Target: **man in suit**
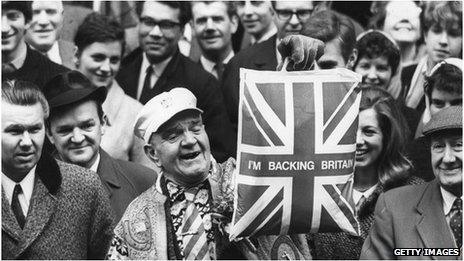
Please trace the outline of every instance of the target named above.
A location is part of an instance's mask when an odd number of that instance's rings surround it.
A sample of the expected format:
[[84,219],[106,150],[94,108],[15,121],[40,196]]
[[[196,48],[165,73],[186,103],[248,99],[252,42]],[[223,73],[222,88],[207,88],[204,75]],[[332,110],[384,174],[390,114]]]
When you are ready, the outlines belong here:
[[155,172],[141,165],[130,162],[115,159],[100,148],[101,138],[105,131],[106,117],[103,113],[102,104],[106,97],[107,91],[106,87],[96,87],[84,75],[77,71],[71,71],[54,77],[48,84],[45,93],[51,108],[49,123],[46,128],[48,137],[56,149],[58,158],[66,162],[78,165],[96,172],[100,178],[109,196],[111,205],[116,215],[116,221],[118,221],[131,201],[153,184],[156,178]]
[[128,95],[135,98],[144,104],[154,96],[163,92],[179,86],[183,86],[193,92],[198,99],[198,105],[204,112],[204,118],[206,130],[210,137],[213,155],[220,163],[235,154],[235,137],[232,132],[217,80],[193,62],[179,52],[177,44],[182,35],[184,26],[190,19],[188,4],[183,2],[169,1],[164,2],[151,0],[144,2],[140,19],[139,30],[139,40],[141,48],[136,49],[123,60],[121,69],[116,78],[118,82]]
[[2,30],[2,75],[3,79],[19,79],[32,82],[39,86],[41,90],[47,81],[57,74],[69,70],[51,61],[38,52],[30,48],[25,42],[24,37],[26,29],[26,24],[32,19],[32,12],[30,2],[20,1],[2,1]]
[[[433,116],[431,120],[424,128],[424,135],[430,142],[432,166],[436,179],[423,185],[403,187],[389,191],[380,197],[376,206],[374,224],[369,235],[364,244],[360,259],[430,259],[434,258],[457,259],[462,245],[462,106],[453,106],[442,110]],[[415,256],[396,256],[394,250],[398,248],[455,248],[454,256],[427,256],[424,251]]]
[[282,60],[281,56],[277,51],[277,45],[281,39],[288,35],[299,34],[303,27],[303,23],[309,18],[313,9],[313,5],[312,1],[300,1],[296,2],[282,1],[274,1],[273,5],[275,13],[274,22],[278,31],[276,35],[263,42],[257,44],[240,52],[229,62],[224,71],[222,83],[222,90],[227,111],[235,132],[237,131],[239,94],[239,69],[244,68],[258,70],[275,70],[278,64]]
[[200,47],[201,52],[200,63],[206,71],[214,75],[217,79],[221,79],[224,69],[224,65],[228,63],[234,54],[232,46],[232,36],[237,30],[238,22],[238,18],[235,12],[234,4],[230,2],[214,1],[210,2],[205,1],[201,2],[192,2],[191,8],[192,12],[192,28]]
[[33,11],[32,19],[26,34],[26,42],[30,44],[34,49],[40,52],[54,62],[72,69],[74,68],[73,57],[75,50],[73,43],[59,39],[59,36],[63,26],[63,6],[62,1],[32,1],[32,13]]
[[99,259],[103,258],[112,237],[113,220],[108,198],[97,176],[92,172],[80,167],[55,160],[47,154],[41,152],[45,136],[45,123],[49,109],[46,99],[37,86],[30,82],[18,81],[3,81],[2,86],[1,121],[2,136],[2,259]]

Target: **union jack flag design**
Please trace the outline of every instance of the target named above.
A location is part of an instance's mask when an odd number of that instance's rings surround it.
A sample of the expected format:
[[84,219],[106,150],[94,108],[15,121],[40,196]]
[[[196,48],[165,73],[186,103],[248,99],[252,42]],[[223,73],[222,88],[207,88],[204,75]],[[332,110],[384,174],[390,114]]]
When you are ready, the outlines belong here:
[[231,239],[245,236],[344,231],[354,235],[359,234],[359,226],[354,216],[354,209],[351,195],[353,182],[354,156],[356,144],[357,118],[361,96],[357,86],[361,79],[360,75],[345,69],[297,72],[268,72],[240,69],[240,99],[237,172],[236,180],[233,225],[230,235]]

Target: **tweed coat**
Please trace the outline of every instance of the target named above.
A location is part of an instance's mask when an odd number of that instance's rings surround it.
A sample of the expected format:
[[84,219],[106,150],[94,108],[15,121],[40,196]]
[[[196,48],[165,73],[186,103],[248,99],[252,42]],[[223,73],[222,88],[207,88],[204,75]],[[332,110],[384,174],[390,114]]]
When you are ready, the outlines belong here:
[[375,211],[375,221],[369,235],[364,243],[361,254],[360,259],[424,259],[428,260],[433,259],[457,259],[457,257],[447,256],[399,256],[395,257],[393,254],[393,248],[455,248],[456,246],[448,224],[443,211],[443,202],[440,190],[440,186],[436,179],[432,181],[421,185],[401,187],[387,192],[380,196]]
[[24,229],[20,228],[2,189],[2,259],[103,259],[109,246],[112,235],[112,229],[114,225],[112,211],[110,207],[108,198],[97,175],[93,172],[75,165],[68,164],[43,155],[36,168],[36,178]]
[[154,184],[157,176],[154,171],[141,165],[126,161],[118,160],[113,158],[102,149],[100,149],[100,162],[97,169],[97,172],[109,196],[111,206],[114,211],[116,217],[115,221],[118,222],[131,201]]
[[[152,91],[147,98],[151,98],[163,92],[169,91],[174,88],[179,87],[183,87],[188,89],[194,94],[197,99],[197,107],[204,111],[202,115],[206,131],[210,140],[212,154],[218,162],[224,162],[230,157],[235,157],[235,147],[236,137],[233,133],[223,100],[222,94],[219,88],[219,84],[214,77],[188,58],[184,56],[177,50],[152,89]],[[123,60],[121,68],[116,78],[118,82],[128,96],[136,98],[138,85],[139,76],[143,58],[143,52],[141,48],[137,48]]]

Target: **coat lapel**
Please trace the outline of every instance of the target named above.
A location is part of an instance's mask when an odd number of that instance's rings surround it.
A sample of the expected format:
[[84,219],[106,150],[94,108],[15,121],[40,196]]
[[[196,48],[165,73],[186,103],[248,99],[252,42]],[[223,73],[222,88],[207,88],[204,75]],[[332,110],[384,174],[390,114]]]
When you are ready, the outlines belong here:
[[166,84],[166,83],[171,76],[171,75],[175,74],[178,69],[178,67],[180,60],[180,55],[181,55],[179,50],[177,50],[159,78],[155,84],[153,89],[152,89],[154,93],[152,94],[152,98],[153,97],[163,92],[167,91]]
[[119,171],[114,165],[111,158],[110,157],[104,150],[100,148],[100,161],[99,165],[97,169],[97,172],[102,182],[102,183],[109,194],[108,195],[111,200],[111,198],[115,189],[119,189],[121,187],[120,182],[116,175],[116,172]]
[[425,248],[448,248],[454,245],[454,241],[449,229],[448,225],[443,212],[442,199],[440,192],[439,185],[435,179],[434,181],[429,184],[425,190],[423,195],[417,206],[417,210],[421,216],[416,226]]
[[2,230],[12,237],[15,240],[19,242],[21,239],[21,235],[22,231],[12,211],[9,203],[4,192],[3,187],[2,189]]
[[49,193],[43,182],[37,178],[36,179],[30,205],[23,233],[24,239],[24,243],[20,245],[20,249],[18,255],[22,253],[26,249],[34,242],[43,230],[51,218],[55,210],[57,203],[56,197]]

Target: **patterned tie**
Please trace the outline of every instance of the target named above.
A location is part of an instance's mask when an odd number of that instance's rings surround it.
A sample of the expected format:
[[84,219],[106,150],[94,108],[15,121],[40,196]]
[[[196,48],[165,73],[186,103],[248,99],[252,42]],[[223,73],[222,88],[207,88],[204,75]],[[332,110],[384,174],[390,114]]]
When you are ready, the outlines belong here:
[[462,245],[462,201],[460,198],[456,198],[451,209],[452,217],[451,215],[450,222],[450,227],[452,231],[456,241],[456,245],[460,248]]
[[206,233],[203,225],[203,221],[201,216],[194,202],[195,195],[198,189],[196,187],[195,189],[191,189],[184,192],[186,199],[187,203],[187,207],[184,214],[183,222],[183,226],[181,230],[183,237],[183,244],[184,260],[210,260],[209,251],[209,247],[207,241]]
[[366,198],[363,194],[360,199],[356,205],[356,213],[359,213],[359,211],[361,207],[364,203],[366,200]]
[[151,78],[153,71],[153,66],[148,66],[146,70],[146,75],[144,81],[143,87],[139,100],[142,104],[145,104],[146,103],[152,98],[150,94],[152,93]]
[[25,217],[22,210],[18,197],[18,195],[22,193],[22,189],[20,185],[18,184],[16,184],[16,185],[13,192],[12,202],[11,204],[12,210],[17,220],[19,225],[20,225],[21,229],[23,229],[25,222]]

